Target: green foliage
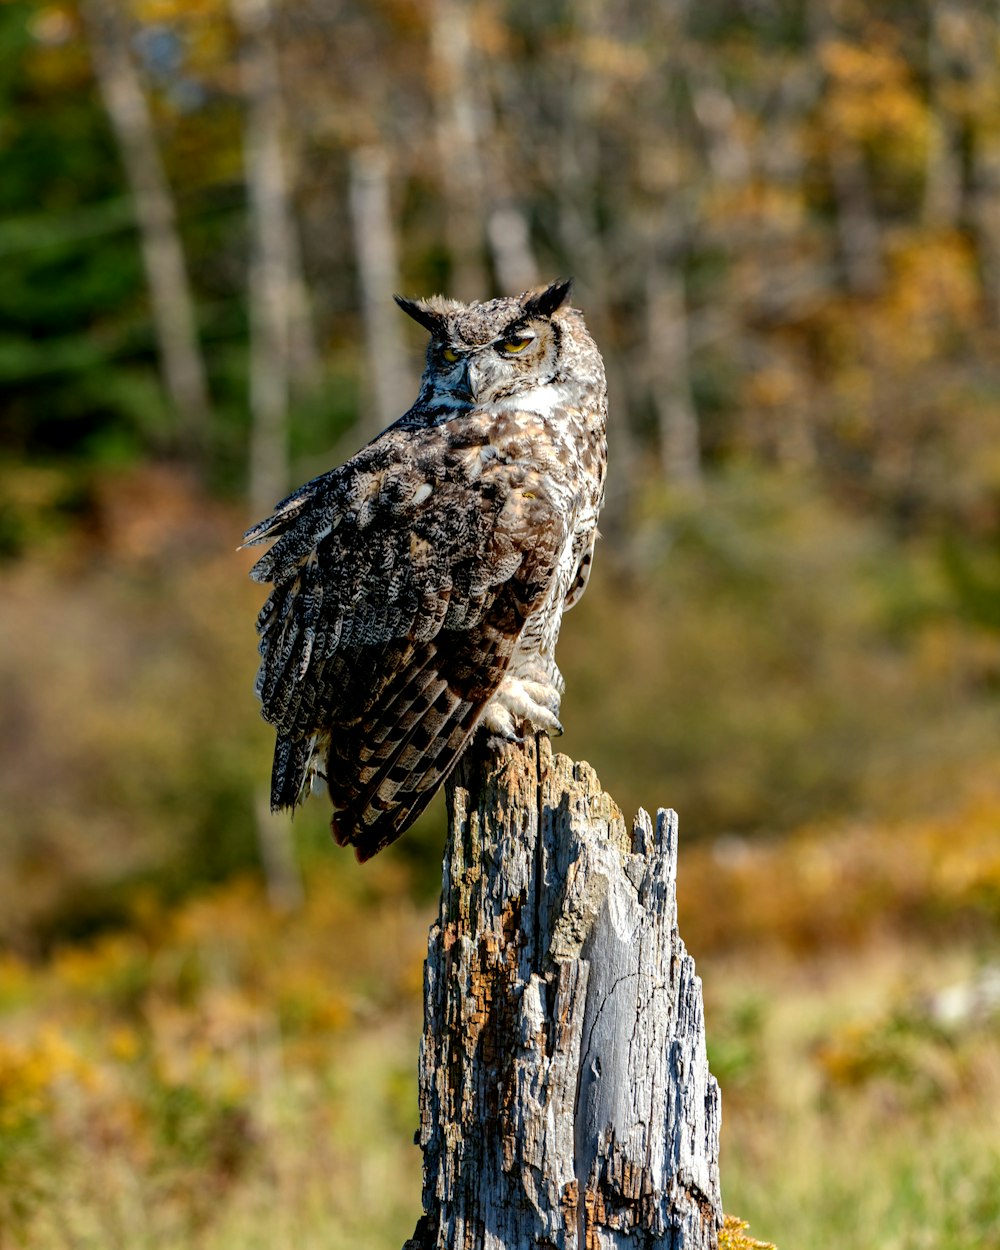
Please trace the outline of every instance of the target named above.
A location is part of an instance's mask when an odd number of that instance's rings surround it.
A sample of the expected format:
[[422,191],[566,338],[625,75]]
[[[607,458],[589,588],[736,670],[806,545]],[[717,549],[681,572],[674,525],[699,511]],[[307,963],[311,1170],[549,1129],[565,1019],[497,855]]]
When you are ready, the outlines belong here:
[[763,1057],[764,1028],[766,1009],[764,1002],[758,997],[749,997],[743,1001],[730,1003],[724,1017],[719,1013],[713,1017],[708,1034],[708,1053],[710,1070],[727,1092],[727,1100],[738,1095],[738,1091],[759,1081]]
[[[154,381],[156,368],[141,300],[142,276],[130,205],[122,195],[118,161],[104,115],[92,93],[84,50],[77,44],[54,51],[40,46],[30,31],[39,11],[35,4],[15,2],[0,10],[0,93],[6,118],[4,176],[0,190],[0,252],[5,277],[0,289],[0,387],[5,391],[0,437],[7,448],[20,454],[95,454],[111,434],[127,432],[153,394],[153,412],[164,405]],[[145,358],[146,387],[140,396],[129,396],[116,370],[123,361],[135,368],[135,355]],[[131,454],[142,444],[135,431]]]
[[993,541],[989,545],[965,543],[955,534],[947,534],[942,543],[942,563],[952,588],[958,610],[963,617],[994,632],[1000,632],[1000,552]]

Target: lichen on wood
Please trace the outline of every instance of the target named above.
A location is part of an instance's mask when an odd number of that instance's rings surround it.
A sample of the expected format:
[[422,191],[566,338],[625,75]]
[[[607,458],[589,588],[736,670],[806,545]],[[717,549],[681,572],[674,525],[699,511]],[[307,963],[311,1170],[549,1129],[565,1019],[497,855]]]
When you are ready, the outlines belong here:
[[431,929],[425,975],[425,1025],[420,1049],[420,1143],[424,1157],[423,1215],[405,1250],[494,1250],[546,1246],[578,1250],[660,1246],[688,1250],[715,1250],[722,1221],[718,1168],[720,1094],[706,1062],[701,983],[676,929],[676,815],[661,809],[655,823],[641,811],[630,829],[589,766],[552,753],[547,737],[496,753],[478,745],[468,752],[448,788],[449,830],[439,917]]

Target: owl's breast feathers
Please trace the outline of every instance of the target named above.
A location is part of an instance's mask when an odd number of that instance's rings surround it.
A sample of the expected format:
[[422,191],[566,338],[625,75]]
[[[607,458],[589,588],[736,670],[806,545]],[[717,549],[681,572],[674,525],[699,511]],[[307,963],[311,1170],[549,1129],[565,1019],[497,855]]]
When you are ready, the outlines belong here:
[[[525,621],[547,596],[572,523],[557,462],[548,473],[544,457],[510,457],[502,435],[467,417],[418,431],[392,427],[345,464],[305,485],[244,536],[246,545],[275,540],[250,575],[274,587],[258,617],[261,661],[256,685],[264,716],[277,730],[271,797],[273,809],[297,804],[313,771],[325,776],[335,812],[332,826],[338,842],[353,844],[359,859],[367,859],[402,833],[428,803],[456,762],[510,662]],[[511,414],[510,440],[534,441],[532,414]]]

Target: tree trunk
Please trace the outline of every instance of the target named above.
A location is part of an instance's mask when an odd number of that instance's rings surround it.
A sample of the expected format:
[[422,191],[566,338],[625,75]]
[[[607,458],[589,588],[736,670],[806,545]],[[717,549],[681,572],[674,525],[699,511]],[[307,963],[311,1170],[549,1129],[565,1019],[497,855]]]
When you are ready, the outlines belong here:
[[553,754],[547,738],[540,737],[498,754],[474,745],[448,786],[449,832],[439,919],[431,928],[425,975],[425,1024],[420,1057],[420,1142],[424,1157],[423,1215],[404,1250],[513,1250],[540,1245],[574,1250],[655,1246],[703,1250],[715,1247],[722,1220],[717,1163],[721,1099],[706,1058],[701,984],[677,931],[675,891],[677,832],[675,813],[660,810],[655,824],[641,811],[630,830],[590,767]]
[[[540,281],[537,263],[532,249],[530,227],[526,214],[518,204],[509,200],[495,203],[490,210],[487,221],[487,236],[495,270],[498,288],[501,293],[515,295],[535,287]],[[501,186],[506,180],[503,171],[499,168],[496,172]]]
[[684,278],[679,263],[672,258],[658,258],[651,246],[646,274],[646,308],[647,350],[650,391],[658,422],[660,459],[665,480],[671,485],[697,491],[702,485],[700,433],[690,376],[689,326]]
[[863,297],[874,296],[883,288],[885,275],[879,227],[873,206],[869,175],[861,152],[853,142],[844,137],[832,134],[828,138],[828,160],[833,190],[837,206],[837,227],[841,260],[848,290],[853,294]]
[[198,340],[196,311],[183,254],[173,198],[159,152],[152,115],[130,52],[128,20],[117,0],[84,0],[81,10],[87,28],[89,44],[98,87],[119,146],[138,226],[164,385],[176,416],[180,445],[190,455],[197,455],[206,443],[210,409],[204,364]]
[[972,221],[978,248],[986,306],[989,318],[993,325],[1000,325],[1000,141],[982,127],[975,137],[973,147],[973,190]]
[[928,29],[927,47],[928,105],[927,120],[928,124],[926,168],[922,209],[923,223],[932,228],[954,230],[961,218],[963,205],[963,182],[961,144],[958,120],[948,104],[949,89],[952,85],[947,43],[942,27],[945,12],[938,0],[929,0],[927,7]]
[[351,152],[349,171],[349,196],[366,341],[366,349],[372,405],[361,424],[364,441],[376,435],[406,412],[415,397],[416,389],[409,367],[407,346],[402,327],[404,319],[387,293],[401,290],[390,194],[390,159],[383,147],[368,145]]
[[474,56],[470,9],[458,0],[433,0],[429,7],[431,55],[431,76],[445,233],[451,265],[449,294],[461,299],[485,299],[488,282],[483,261],[483,223],[486,216],[480,109],[473,70]]
[[285,146],[285,127],[278,58],[270,0],[231,0],[230,8],[241,39],[240,74],[245,106],[244,157],[250,231],[249,284],[250,353],[249,386],[252,422],[248,492],[253,515],[262,515],[288,491],[290,484],[290,401],[294,369],[304,390],[316,387],[319,376],[318,356],[312,339],[302,261],[292,206]]
[[248,494],[253,515],[265,514],[287,491],[290,485],[288,410],[289,390],[288,337],[289,315],[287,192],[281,140],[277,67],[270,35],[271,16],[268,0],[232,0],[232,12],[241,36],[241,78],[246,107],[244,154],[250,228],[249,293],[250,346],[249,351],[249,398],[252,418]]

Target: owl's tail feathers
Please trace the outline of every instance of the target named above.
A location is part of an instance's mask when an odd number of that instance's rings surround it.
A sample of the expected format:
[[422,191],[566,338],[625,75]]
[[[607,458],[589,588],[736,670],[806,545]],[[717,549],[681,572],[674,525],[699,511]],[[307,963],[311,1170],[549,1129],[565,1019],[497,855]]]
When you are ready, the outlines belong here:
[[294,808],[304,797],[309,782],[316,742],[312,738],[296,739],[279,735],[276,742],[272,767],[270,800],[271,810],[275,812],[285,808]]
[[460,699],[450,691],[443,691],[417,723],[374,770],[367,769],[362,772],[362,787],[350,795],[339,792],[334,783],[329,786],[335,809],[330,829],[338,845],[353,845],[358,862],[365,862],[402,835],[422,813],[452,771],[469,741],[482,712],[482,705],[474,705]]
[[415,796],[412,802],[387,812],[378,813],[376,818],[369,821],[366,814],[360,820],[354,812],[335,811],[331,819],[331,833],[339,846],[353,846],[358,863],[364,863],[400,837],[419,817],[437,792],[437,785],[425,793]]

